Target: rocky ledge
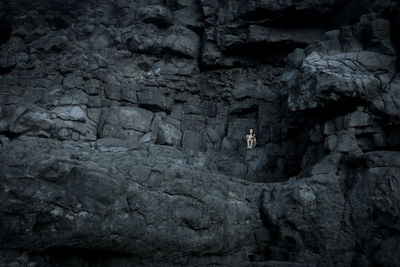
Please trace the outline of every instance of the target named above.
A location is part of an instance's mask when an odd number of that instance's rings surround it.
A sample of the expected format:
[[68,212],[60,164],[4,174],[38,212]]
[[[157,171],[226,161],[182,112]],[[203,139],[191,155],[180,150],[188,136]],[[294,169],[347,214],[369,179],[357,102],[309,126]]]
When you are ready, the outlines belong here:
[[147,265],[244,265],[283,266],[347,265],[356,264],[356,266],[372,263],[383,266],[391,266],[400,259],[398,251],[400,242],[398,214],[400,207],[400,152],[386,151],[374,151],[355,156],[343,156],[338,173],[327,168],[318,175],[269,184],[254,183],[213,173],[206,168],[207,156],[199,152],[185,153],[174,148],[122,141],[118,139],[101,139],[91,144],[73,141],[58,141],[25,137],[3,146],[1,152],[2,189],[0,211],[2,215],[2,260],[4,264],[37,266],[56,265],[83,265],[91,262],[96,265],[116,266]]

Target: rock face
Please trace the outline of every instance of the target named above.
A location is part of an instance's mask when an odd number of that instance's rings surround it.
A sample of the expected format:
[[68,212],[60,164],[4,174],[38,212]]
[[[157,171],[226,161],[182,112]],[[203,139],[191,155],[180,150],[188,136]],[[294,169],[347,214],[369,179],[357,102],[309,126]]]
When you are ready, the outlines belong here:
[[[253,1],[165,0],[35,1],[0,1],[0,187],[0,266],[121,266],[144,265],[195,266],[400,266],[400,261],[400,60],[400,7],[396,0]],[[251,150],[246,149],[245,135],[251,127],[257,135],[257,146]]]
[[[2,185],[7,185],[2,192],[1,211],[8,214],[2,218],[2,249],[24,249],[24,259],[13,259],[20,264],[54,265],[83,265],[85,261],[73,253],[81,251],[90,254],[101,263],[103,251],[111,254],[103,260],[108,265],[160,264],[168,262],[180,265],[193,265],[244,262],[256,245],[254,230],[262,228],[260,218],[256,216],[261,186],[205,171],[199,164],[203,159],[204,155],[186,155],[177,149],[165,149],[161,147],[117,139],[100,139],[92,145],[68,141],[62,143],[46,139],[40,140],[30,138],[9,143],[10,154],[3,150],[2,179]],[[12,165],[20,159],[18,153],[23,153],[27,169]],[[12,256],[5,250],[1,255],[6,258]],[[195,250],[197,255],[191,255]]]

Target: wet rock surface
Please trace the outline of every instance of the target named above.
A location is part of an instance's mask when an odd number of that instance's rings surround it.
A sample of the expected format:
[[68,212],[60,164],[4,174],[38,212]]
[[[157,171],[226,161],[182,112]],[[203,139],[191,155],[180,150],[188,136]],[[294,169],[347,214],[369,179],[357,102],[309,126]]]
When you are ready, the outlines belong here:
[[[0,3],[0,227],[0,266],[130,266],[134,265],[201,266],[398,266],[400,262],[400,146],[399,5],[395,0],[374,1],[339,0],[313,1],[198,1],[192,0],[158,1],[132,0],[110,1],[4,1]],[[257,147],[247,150],[245,136],[251,127],[256,131]]]

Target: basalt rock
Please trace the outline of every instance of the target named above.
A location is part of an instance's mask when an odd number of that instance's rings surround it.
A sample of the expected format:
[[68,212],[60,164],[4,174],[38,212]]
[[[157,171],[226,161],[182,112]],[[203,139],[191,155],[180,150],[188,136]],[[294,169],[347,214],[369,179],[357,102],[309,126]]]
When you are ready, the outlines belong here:
[[[399,4],[394,0],[255,1],[161,0],[41,1],[3,0],[0,4],[0,199],[0,266],[130,266],[134,265],[191,266],[395,266],[400,265],[399,192],[400,145]],[[245,134],[253,128],[258,142],[255,148],[247,149]]]
[[[24,265],[35,264],[42,265],[63,264],[82,265],[86,260],[73,253],[80,251],[90,257],[102,259],[104,251],[110,255],[103,260],[106,265],[158,264],[169,263],[188,265],[244,262],[255,247],[254,230],[261,227],[259,217],[253,216],[258,210],[259,185],[208,172],[199,165],[199,160],[193,158],[192,162],[186,162],[186,156],[171,147],[162,151],[155,150],[151,147],[115,139],[100,139],[93,145],[33,138],[15,141],[3,147],[1,208],[2,216],[2,265]],[[7,250],[19,249],[26,256],[10,260]],[[22,156],[25,163],[24,167],[12,165]],[[6,156],[6,146],[12,152]],[[197,255],[192,257],[193,250]]]

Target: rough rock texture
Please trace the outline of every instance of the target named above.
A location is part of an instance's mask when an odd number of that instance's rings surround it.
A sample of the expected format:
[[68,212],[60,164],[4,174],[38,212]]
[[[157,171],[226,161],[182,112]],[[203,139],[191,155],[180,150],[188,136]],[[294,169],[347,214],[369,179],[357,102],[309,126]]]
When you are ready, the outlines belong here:
[[[8,185],[1,194],[2,228],[2,249],[23,249],[23,257],[15,260],[21,264],[35,263],[40,265],[65,264],[82,265],[84,260],[74,256],[74,252],[93,254],[94,259],[105,251],[111,255],[104,260],[107,265],[160,264],[164,262],[187,265],[245,262],[256,246],[254,231],[262,228],[260,218],[256,216],[258,209],[258,199],[261,192],[261,185],[207,172],[202,168],[204,155],[197,153],[185,154],[178,150],[115,139],[100,139],[92,144],[66,141],[62,143],[46,139],[39,140],[29,138],[15,141],[6,146],[11,153],[4,150],[1,156],[4,161],[2,170],[2,185]],[[24,167],[12,165],[21,158],[26,162]],[[12,257],[5,250],[3,257]]]
[[[400,36],[400,6],[396,0],[245,1],[235,0],[158,0],[42,1],[2,0],[0,7],[0,266],[130,266],[134,265],[201,266],[400,266]],[[246,149],[245,135],[251,127],[257,135],[257,146],[251,150]]]

